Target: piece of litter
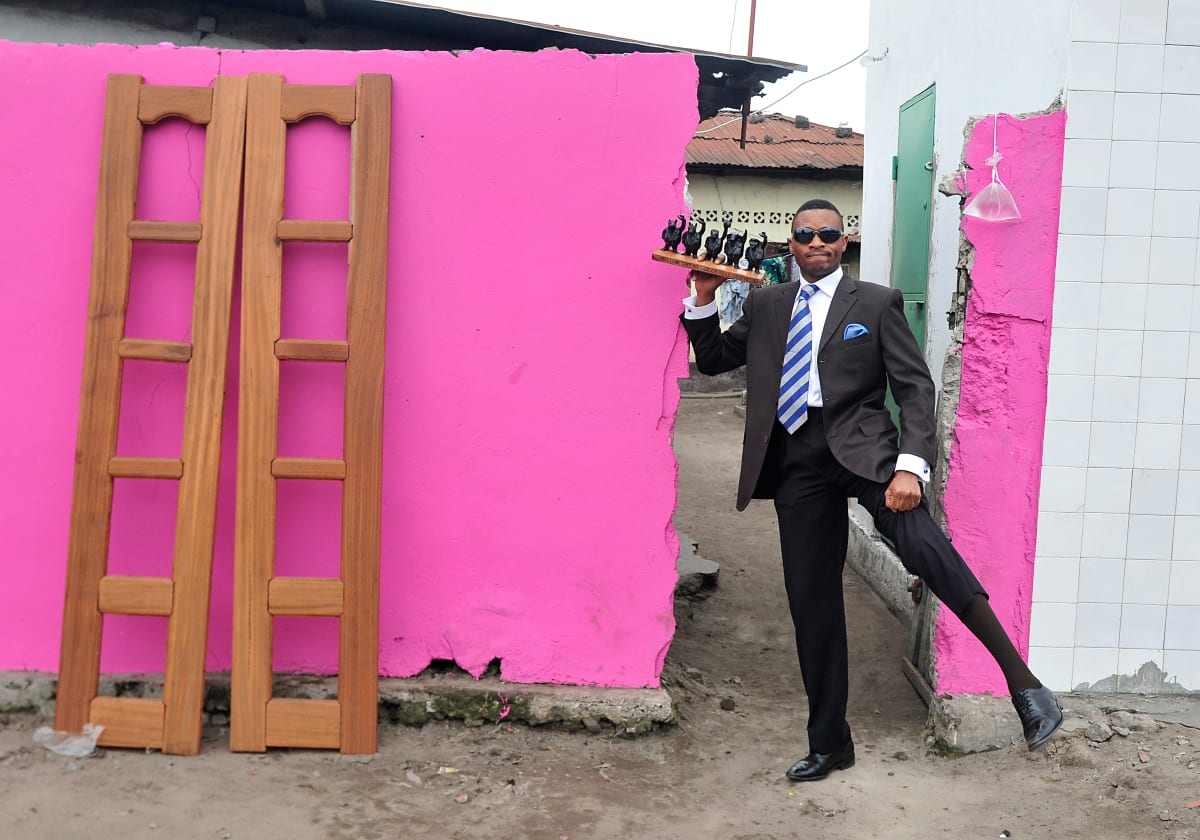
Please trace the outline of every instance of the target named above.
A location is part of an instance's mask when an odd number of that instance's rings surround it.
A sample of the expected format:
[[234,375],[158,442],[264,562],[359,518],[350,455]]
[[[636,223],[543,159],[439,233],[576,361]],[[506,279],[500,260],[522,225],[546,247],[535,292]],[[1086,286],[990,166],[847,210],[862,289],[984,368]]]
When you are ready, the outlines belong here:
[[39,727],[33,734],[34,743],[56,754],[76,758],[84,757],[94,752],[98,739],[104,730],[104,726],[85,723],[80,734],[73,734],[54,730],[47,726]]
[[460,794],[455,797],[455,801],[460,804],[466,804],[469,800],[469,795],[464,793],[465,794]]
[[456,768],[443,766],[438,768],[438,774],[443,775],[457,773],[458,771]]
[[1189,809],[1200,807],[1200,799],[1196,799],[1187,803],[1182,807]]
[[418,786],[422,784],[422,780],[418,774],[410,769],[406,771],[406,779],[413,784]]
[[1004,838],[1010,838],[1012,833],[1008,830],[1002,830],[999,837]]

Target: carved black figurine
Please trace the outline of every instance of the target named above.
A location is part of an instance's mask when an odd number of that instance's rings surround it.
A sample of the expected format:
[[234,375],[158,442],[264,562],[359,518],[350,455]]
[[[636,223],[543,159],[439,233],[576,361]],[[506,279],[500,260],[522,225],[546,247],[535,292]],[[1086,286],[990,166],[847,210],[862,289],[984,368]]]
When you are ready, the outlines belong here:
[[691,257],[696,257],[701,245],[702,237],[706,228],[706,223],[700,218],[698,229],[695,221],[691,222],[682,237],[682,241],[684,248],[684,255]]
[[762,263],[765,258],[765,254],[767,239],[767,235],[765,231],[760,234],[761,238],[751,238],[746,246],[745,257],[748,264],[748,269],[756,272],[760,271]]
[[678,247],[686,227],[686,218],[682,214],[678,216],[679,221],[678,225],[674,219],[669,220],[667,227],[663,230],[662,235],[664,243],[663,250],[667,250],[673,252],[677,252]]
[[704,246],[702,259],[712,260],[715,261],[720,253],[722,240],[722,233],[714,227],[708,233]]
[[722,244],[730,229],[732,222],[732,215],[726,214],[723,218],[723,228],[716,242],[713,241],[714,236],[718,236],[714,230],[710,235],[707,243],[712,245],[708,249],[707,258],[718,264],[724,264],[726,260],[725,255],[721,253]]
[[726,234],[725,238],[724,253],[725,259],[724,264],[733,267],[743,267],[738,264],[741,260],[746,240],[746,235],[745,231],[734,231]]

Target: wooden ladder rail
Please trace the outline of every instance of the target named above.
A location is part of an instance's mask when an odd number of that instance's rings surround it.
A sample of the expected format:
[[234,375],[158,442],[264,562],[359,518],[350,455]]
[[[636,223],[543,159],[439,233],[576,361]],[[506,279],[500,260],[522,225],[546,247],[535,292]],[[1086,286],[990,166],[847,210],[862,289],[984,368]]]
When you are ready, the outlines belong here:
[[[218,77],[212,87],[145,86],[141,76],[114,74],[108,77],[79,419],[55,726],[60,730],[77,733],[89,722],[103,726],[100,745],[157,748],[172,754],[197,754],[200,747],[204,690],[204,671],[224,390],[243,154],[247,86],[244,78]],[[171,115],[207,126],[200,222],[160,222],[134,218],[143,128]],[[124,336],[134,240],[197,243],[191,342],[173,342]],[[114,481],[115,477],[176,479],[180,480],[171,578],[107,575]],[[116,453],[124,359],[187,363],[188,373],[181,458],[119,457]],[[99,665],[104,614],[168,615],[167,655],[162,699],[98,697]]]
[[[354,87],[287,85],[279,75],[250,74],[245,189],[237,516],[230,747],[236,751],[263,751],[271,746],[339,749],[348,754],[374,754],[377,745],[379,568],[382,482],[382,421],[391,105],[391,78],[380,74],[360,74]],[[349,221],[283,219],[286,126],[310,115],[323,115],[351,128],[351,196]],[[327,579],[274,577],[276,483],[281,477],[343,481],[341,577]],[[281,338],[282,243],[286,241],[348,241],[347,342]],[[279,361],[293,359],[346,364],[343,459],[278,458]],[[339,675],[337,700],[273,698],[273,616],[339,616]]]

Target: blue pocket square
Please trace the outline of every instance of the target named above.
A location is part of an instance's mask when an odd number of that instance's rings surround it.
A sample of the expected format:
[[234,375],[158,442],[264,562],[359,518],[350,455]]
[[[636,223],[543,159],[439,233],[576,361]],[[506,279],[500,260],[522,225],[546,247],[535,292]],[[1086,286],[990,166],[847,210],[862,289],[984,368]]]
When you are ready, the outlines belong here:
[[849,340],[864,335],[868,334],[869,330],[861,324],[857,323],[851,323],[845,328],[843,340]]

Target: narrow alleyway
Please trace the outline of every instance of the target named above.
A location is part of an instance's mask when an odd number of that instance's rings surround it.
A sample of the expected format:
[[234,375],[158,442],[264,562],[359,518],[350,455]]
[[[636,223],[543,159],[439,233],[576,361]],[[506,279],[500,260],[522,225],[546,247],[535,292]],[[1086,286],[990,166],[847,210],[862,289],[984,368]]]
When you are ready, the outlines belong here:
[[1100,741],[1087,738],[1085,720],[1032,756],[1019,744],[995,753],[952,759],[928,754],[924,738],[925,709],[898,669],[907,634],[860,579],[846,574],[851,652],[851,720],[858,749],[858,766],[813,785],[789,785],[782,772],[806,751],[804,703],[780,578],[773,507],[758,501],[743,515],[734,511],[734,483],[742,431],[732,398],[684,399],[675,432],[681,474],[677,526],[699,542],[701,554],[721,564],[720,583],[708,596],[676,602],[678,630],[663,679],[678,701],[681,722],[642,737],[627,737],[610,729],[576,733],[503,724],[469,728],[458,722],[433,722],[421,728],[383,726],[379,755],[361,759],[308,751],[274,751],[262,756],[229,754],[226,729],[209,728],[202,755],[191,759],[112,749],[80,761],[60,758],[32,746],[31,731],[41,721],[19,715],[0,720],[0,838],[54,840],[81,836],[147,838],[485,838],[489,840],[615,838],[782,840],[786,838],[1050,838],[1200,840],[1200,809],[1184,807],[1200,797],[1200,732],[1178,725],[1153,725]]

